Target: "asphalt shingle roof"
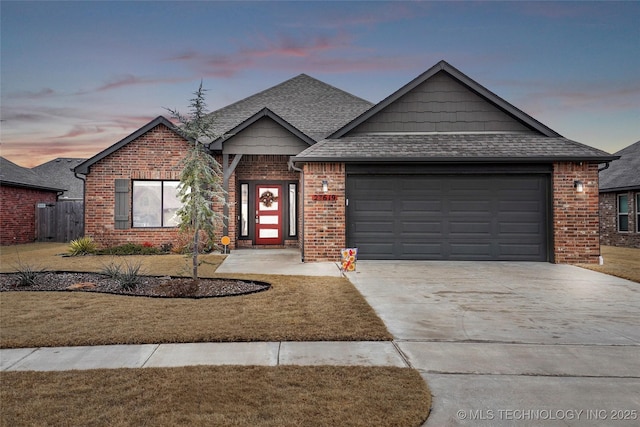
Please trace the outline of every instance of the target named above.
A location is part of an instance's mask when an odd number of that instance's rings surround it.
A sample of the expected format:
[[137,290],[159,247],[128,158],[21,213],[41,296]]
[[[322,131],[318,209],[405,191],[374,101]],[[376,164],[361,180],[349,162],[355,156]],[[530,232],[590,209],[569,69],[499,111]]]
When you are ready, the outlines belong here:
[[215,132],[220,135],[225,134],[262,110],[267,108],[315,141],[321,140],[373,106],[374,104],[304,74],[301,74],[284,82],[249,97],[210,113],[214,118]]
[[616,157],[600,150],[562,137],[548,137],[543,135],[521,134],[372,134],[322,140],[296,156],[294,161],[365,161],[376,162],[391,161],[421,161],[519,161],[590,160],[608,161]]
[[620,156],[620,159],[613,161],[608,169],[601,171],[599,175],[599,183],[600,191],[610,191],[626,189],[640,188],[640,141],[635,143],[615,153],[616,156]]
[[87,160],[82,158],[57,158],[55,159],[34,167],[31,169],[49,181],[49,182],[67,190],[62,197],[64,198],[81,199],[83,198],[84,185],[82,179],[76,178],[72,170],[77,166]]
[[31,169],[22,167],[14,163],[3,157],[0,157],[0,181],[3,185],[23,187],[54,191],[63,191],[65,188],[53,183],[33,170]]

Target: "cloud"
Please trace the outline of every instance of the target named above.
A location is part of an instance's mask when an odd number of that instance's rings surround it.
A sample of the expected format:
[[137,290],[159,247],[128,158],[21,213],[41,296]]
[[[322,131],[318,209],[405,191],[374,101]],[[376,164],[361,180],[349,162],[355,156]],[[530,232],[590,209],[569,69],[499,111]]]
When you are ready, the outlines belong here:
[[21,91],[8,94],[8,97],[14,99],[24,99],[33,100],[47,98],[57,95],[56,91],[50,88],[44,88],[39,91],[35,92],[31,91]]
[[182,62],[202,76],[209,76],[221,78],[231,78],[248,69],[273,70],[292,70],[333,72],[375,71],[411,68],[416,62],[415,57],[382,57],[353,45],[351,36],[344,32],[339,32],[333,35],[320,34],[314,35],[296,35],[282,34],[272,37],[261,35],[251,40],[251,45],[239,45],[233,52],[225,54],[212,54],[200,53],[192,50],[181,52],[167,58],[167,61]]
[[103,92],[118,89],[125,87],[143,85],[149,85],[171,83],[175,83],[187,80],[189,80],[184,78],[156,78],[142,77],[131,74],[129,74],[115,76],[102,85],[91,91],[81,92],[77,94],[84,94],[92,92]]
[[105,129],[101,127],[97,126],[74,125],[67,133],[53,138],[58,139],[66,139],[71,138],[82,137],[88,135],[94,135],[104,133]]

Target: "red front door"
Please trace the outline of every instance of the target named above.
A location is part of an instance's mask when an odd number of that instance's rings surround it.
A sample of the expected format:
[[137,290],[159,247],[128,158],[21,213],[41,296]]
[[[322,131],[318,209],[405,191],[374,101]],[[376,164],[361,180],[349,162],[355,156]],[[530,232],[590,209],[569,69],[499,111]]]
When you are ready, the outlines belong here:
[[282,185],[256,185],[256,205],[255,244],[260,245],[279,245],[283,244],[282,229],[282,202],[281,204],[282,189]]

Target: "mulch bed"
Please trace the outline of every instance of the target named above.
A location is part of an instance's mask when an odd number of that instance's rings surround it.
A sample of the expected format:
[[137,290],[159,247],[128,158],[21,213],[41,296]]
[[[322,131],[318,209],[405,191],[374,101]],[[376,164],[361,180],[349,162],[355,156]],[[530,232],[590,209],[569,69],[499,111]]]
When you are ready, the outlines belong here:
[[249,294],[264,291],[270,288],[269,284],[264,282],[225,278],[200,278],[195,281],[191,278],[163,276],[140,276],[137,285],[131,289],[123,289],[119,281],[106,275],[95,273],[61,272],[43,272],[38,274],[34,285],[20,286],[18,274],[12,273],[6,273],[0,274],[0,291],[57,291],[80,292],[95,292],[134,296],[174,298],[202,298],[231,296]]

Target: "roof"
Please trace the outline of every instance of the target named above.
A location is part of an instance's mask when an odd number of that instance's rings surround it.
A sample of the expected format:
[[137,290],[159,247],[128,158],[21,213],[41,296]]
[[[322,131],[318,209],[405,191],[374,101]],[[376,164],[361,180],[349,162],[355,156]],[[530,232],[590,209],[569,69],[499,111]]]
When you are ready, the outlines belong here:
[[67,189],[61,197],[67,199],[82,199],[84,191],[83,181],[72,172],[74,168],[85,161],[87,159],[81,158],[58,158],[34,167],[31,169],[44,178],[50,183],[55,183],[56,186]]
[[408,162],[517,162],[584,161],[606,162],[617,158],[608,153],[562,137],[549,137],[535,134],[493,133],[484,134],[474,133],[455,133],[449,134],[436,133],[432,134],[380,134],[360,135],[335,139],[326,139],[305,150],[294,158],[295,162],[346,161],[357,162],[391,162],[395,161]]
[[609,168],[602,170],[599,175],[599,187],[601,192],[607,192],[623,190],[640,189],[640,141],[635,143],[615,153],[616,156],[620,156],[620,158],[610,164]]
[[257,114],[266,109],[310,138],[314,141],[319,141],[375,105],[374,104],[304,74],[301,74],[284,82],[263,91],[210,113],[214,119],[214,129],[216,134],[221,135],[226,134]]
[[22,167],[14,163],[3,157],[0,157],[0,181],[1,185],[20,187],[48,191],[60,192],[65,190],[65,188],[54,184],[31,169]]
[[178,134],[182,136],[175,125],[166,118],[162,116],[158,116],[153,120],[134,132],[123,139],[76,166],[74,172],[80,174],[88,174],[91,166],[106,157],[115,152],[121,148],[159,125],[164,125]]
[[[607,162],[618,158],[601,150],[567,139],[482,86],[446,62],[441,61],[374,106],[321,141],[294,157],[293,162],[347,161],[352,162],[540,162],[565,161],[588,161]],[[524,125],[527,131],[443,132],[395,132],[349,133],[354,129],[401,98],[426,81],[442,71],[468,89]]]
[[537,131],[543,135],[557,137],[562,136],[498,96],[463,73],[442,59],[441,61],[381,101],[372,108],[334,132],[329,138],[338,138],[343,136],[411,91],[438,73],[442,71],[448,74],[460,83],[513,117],[530,128]]

